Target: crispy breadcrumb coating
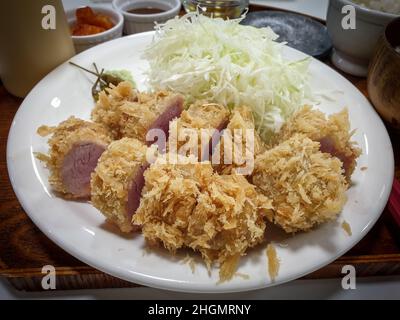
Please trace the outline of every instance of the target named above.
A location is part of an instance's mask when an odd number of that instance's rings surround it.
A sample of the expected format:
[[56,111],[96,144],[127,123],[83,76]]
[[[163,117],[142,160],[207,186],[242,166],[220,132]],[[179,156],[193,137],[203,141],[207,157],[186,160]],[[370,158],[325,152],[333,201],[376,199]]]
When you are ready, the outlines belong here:
[[346,221],[343,221],[341,225],[343,230],[347,233],[348,236],[352,236],[352,232],[350,224]]
[[104,214],[110,221],[118,226],[122,232],[130,232],[135,229],[131,222],[131,218],[134,212],[128,212],[128,200],[130,188],[137,174],[140,174],[146,166],[146,155],[147,147],[141,142],[132,138],[123,138],[123,139],[112,142],[100,158],[97,166],[91,180],[91,196],[92,204]]
[[297,133],[301,133],[305,135],[309,138],[313,140],[317,140],[326,134],[327,127],[326,129],[327,120],[325,114],[318,110],[312,109],[312,107],[306,105],[294,113],[282,126],[276,138],[277,143],[287,140],[295,134]]
[[[251,109],[243,105],[242,107],[236,108],[232,111],[231,117],[223,136],[221,138],[219,145],[215,149],[215,153],[213,156],[213,160],[214,160],[219,150],[220,159],[219,157],[219,164],[215,164],[214,169],[221,174],[226,174],[237,173],[237,168],[242,168],[251,161],[254,166],[254,160],[257,155],[265,151],[266,147],[255,129],[254,119]],[[224,158],[226,157],[224,152],[227,152],[231,163],[225,163]],[[238,141],[233,138],[237,133],[241,134],[241,139]],[[224,144],[225,137],[229,139],[228,143]],[[246,160],[246,163],[240,163],[240,159]],[[249,141],[247,134],[253,141]],[[213,164],[218,161],[213,162]]]
[[273,215],[268,216],[271,221],[279,225],[288,233],[300,231],[306,231],[319,224],[334,219],[341,211],[347,199],[345,193],[347,185],[340,160],[328,154],[319,151],[320,146],[318,142],[313,141],[301,134],[295,134],[289,139],[258,156],[255,162],[255,168],[252,179],[253,183],[268,197],[273,199]]
[[273,282],[278,275],[280,266],[280,262],[279,259],[277,255],[276,249],[274,245],[270,243],[267,247],[266,249],[266,253],[268,264],[268,273],[272,282]]
[[[153,125],[159,117],[163,117],[163,113],[168,112],[168,108],[172,105],[178,105],[181,100],[181,105],[183,105],[183,97],[180,95],[165,91],[160,91],[148,96],[147,94],[145,102],[143,99],[143,94],[140,94],[140,99],[136,102],[129,102],[121,106],[121,117],[119,123],[121,136],[135,138],[144,142],[146,141],[146,135],[148,131]],[[168,128],[168,121],[167,123],[167,130]]]
[[99,93],[99,98],[92,112],[91,117],[93,121],[101,124],[108,128],[112,134],[114,139],[121,139],[120,126],[119,122],[121,117],[121,106],[129,102],[135,102],[145,100],[148,98],[146,94],[140,94],[135,90],[130,82],[125,81],[120,83],[116,86],[112,86],[111,88],[107,88],[103,91]]
[[179,99],[183,102],[183,96],[165,91],[160,91],[153,94],[142,93],[134,90],[130,82],[121,82],[118,86],[106,89],[100,93],[98,102],[92,112],[92,117],[93,121],[101,123],[108,127],[113,134],[114,138],[117,139],[124,137],[134,138],[140,141],[145,142],[146,135],[148,131],[159,117],[165,112],[172,103],[178,103]]
[[188,108],[184,114],[183,112],[180,118],[182,127],[194,128],[198,129],[209,128],[219,128],[220,125],[227,122],[229,118],[229,111],[223,106],[218,104],[212,103],[208,103],[203,101],[199,101]]
[[37,133],[42,136],[52,135],[48,141],[49,147],[49,155],[39,153],[36,155],[39,160],[45,162],[46,166],[50,171],[49,182],[53,189],[64,197],[69,199],[80,198],[82,196],[71,193],[63,182],[62,171],[64,160],[68,153],[75,146],[84,143],[94,143],[104,147],[105,148],[111,141],[110,134],[102,125],[82,120],[72,116],[55,127],[42,126],[38,128]]
[[211,164],[207,162],[184,164],[163,164],[158,161],[145,172],[145,185],[140,206],[133,218],[133,222],[141,226],[144,237],[151,243],[159,243],[172,252],[184,247],[188,247],[200,252],[209,267],[215,262],[220,265],[220,276],[221,282],[230,279],[235,273],[240,256],[244,255],[247,249],[261,242],[264,238],[265,224],[264,219],[267,213],[271,208],[271,201],[266,197],[258,193],[255,188],[242,176],[237,175],[221,176],[214,173]]
[[[182,112],[180,118],[170,122],[169,137],[169,150],[173,153],[178,153],[185,156],[194,155],[200,160],[209,160],[210,156],[210,142],[213,136],[214,130],[220,131],[224,129],[229,119],[229,111],[222,105],[201,101],[192,105],[186,110]],[[202,134],[202,130],[203,128],[203,137]]]
[[326,118],[325,114],[320,111],[312,109],[310,106],[305,106],[295,113],[282,127],[277,138],[278,143],[286,140],[298,132],[304,134],[310,139],[321,143],[321,151],[329,153],[338,158],[342,161],[346,176],[349,182],[356,165],[356,160],[361,153],[361,149],[357,147],[355,142],[350,140],[355,131],[350,131],[350,125],[347,108],[338,113],[333,114]]

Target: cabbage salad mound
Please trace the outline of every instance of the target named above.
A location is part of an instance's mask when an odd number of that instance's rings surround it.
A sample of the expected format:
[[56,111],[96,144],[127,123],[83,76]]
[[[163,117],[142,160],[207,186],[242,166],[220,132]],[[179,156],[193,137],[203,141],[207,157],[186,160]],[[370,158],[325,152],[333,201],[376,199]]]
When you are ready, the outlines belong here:
[[269,28],[257,28],[240,24],[241,19],[225,20],[218,18],[210,18],[193,12],[156,26],[156,33],[151,45],[146,48],[144,58],[150,63],[150,69],[147,75],[150,86],[155,90],[168,90],[185,95],[187,106],[198,100],[205,100],[226,106],[230,109],[245,105],[252,109],[257,131],[264,140],[268,140],[272,133],[278,131],[280,127],[295,110],[304,104],[304,99],[310,96],[308,85],[308,70],[309,60],[289,61],[282,56],[282,47],[286,44],[276,42],[278,36]]

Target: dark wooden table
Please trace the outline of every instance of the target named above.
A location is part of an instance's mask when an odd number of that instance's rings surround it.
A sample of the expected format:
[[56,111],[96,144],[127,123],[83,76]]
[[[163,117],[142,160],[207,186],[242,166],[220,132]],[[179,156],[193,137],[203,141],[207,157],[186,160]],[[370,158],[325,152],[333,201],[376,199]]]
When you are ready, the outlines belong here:
[[[119,287],[130,287],[135,285],[110,276],[84,264],[64,251],[47,238],[32,222],[22,208],[14,193],[8,176],[6,162],[6,147],[8,132],[14,116],[22,100],[7,93],[4,87],[0,82],[0,210],[0,276],[6,277],[17,289],[26,290],[41,290],[42,267],[46,265],[52,265],[56,267],[57,273],[57,289],[73,289]],[[340,277],[342,266],[348,264],[354,265],[358,276],[400,275],[400,229],[395,226],[389,212],[385,210],[381,217],[373,228],[363,240],[346,254],[329,265],[307,276],[306,278],[325,278]],[[389,129],[390,134],[395,154],[396,178],[400,180],[400,134]],[[344,74],[362,93],[368,97],[365,78],[352,77]]]

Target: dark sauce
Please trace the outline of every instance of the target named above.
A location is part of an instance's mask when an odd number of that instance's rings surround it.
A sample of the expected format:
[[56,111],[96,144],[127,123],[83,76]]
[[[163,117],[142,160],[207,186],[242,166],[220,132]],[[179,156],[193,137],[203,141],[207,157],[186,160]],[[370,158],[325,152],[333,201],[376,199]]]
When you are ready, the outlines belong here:
[[165,12],[165,10],[157,8],[151,7],[144,7],[140,8],[136,8],[128,10],[126,11],[133,14],[156,14],[160,13]]

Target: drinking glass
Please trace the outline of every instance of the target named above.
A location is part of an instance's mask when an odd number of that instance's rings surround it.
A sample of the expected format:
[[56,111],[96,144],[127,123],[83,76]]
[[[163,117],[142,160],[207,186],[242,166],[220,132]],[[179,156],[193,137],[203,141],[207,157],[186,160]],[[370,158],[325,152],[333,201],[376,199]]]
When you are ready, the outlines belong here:
[[186,12],[194,12],[198,10],[201,13],[208,16],[216,17],[227,18],[231,19],[238,18],[248,9],[249,4],[249,0],[183,0],[183,4]]

